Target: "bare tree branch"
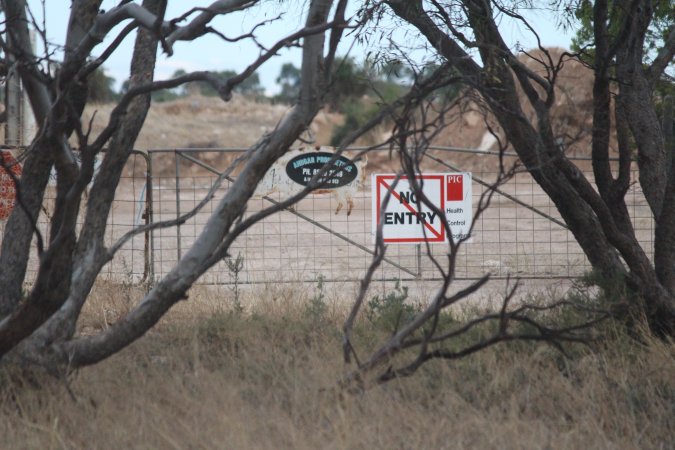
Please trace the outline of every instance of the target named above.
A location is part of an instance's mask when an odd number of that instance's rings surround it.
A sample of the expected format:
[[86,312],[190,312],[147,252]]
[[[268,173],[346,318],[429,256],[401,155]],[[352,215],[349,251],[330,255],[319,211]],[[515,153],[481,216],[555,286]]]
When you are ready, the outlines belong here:
[[671,26],[663,45],[649,68],[647,70],[652,86],[664,72],[669,65],[673,63],[673,59],[675,56],[675,24],[671,25]]
[[[384,258],[386,250],[382,236],[382,232],[384,223],[380,222],[377,227],[375,241],[375,254],[362,281],[361,279],[359,292],[348,317],[343,326],[343,336],[342,340],[343,352],[343,356],[345,364],[350,364],[351,360],[350,355],[354,354],[358,364],[360,365],[354,348],[351,342],[351,336],[354,323],[358,315],[369,288],[372,281],[372,277]],[[392,183],[392,190],[387,191],[380,207],[380,217],[384,214],[391,197],[391,193],[398,183],[400,179],[400,173]]]
[[[127,3],[115,7],[98,15],[93,26],[87,33],[82,40],[73,51],[73,59],[79,59],[86,58],[91,52],[94,47],[103,41],[109,32],[117,25],[127,19],[133,19],[140,25],[151,30],[156,28],[157,16],[148,11],[147,9],[135,3]],[[160,27],[159,31],[163,34],[167,34],[172,30],[173,26],[168,22],[163,22]]]
[[138,27],[138,23],[132,22],[125,26],[123,30],[118,34],[110,45],[105,49],[103,53],[90,62],[83,66],[77,74],[77,78],[84,79],[98,68],[116,51],[127,36]]
[[[141,336],[161,318],[175,303],[184,298],[189,287],[207,269],[212,250],[227,238],[230,229],[240,215],[258,183],[272,163],[289,148],[319,110],[321,97],[316,95],[321,89],[327,68],[323,66],[323,54],[324,38],[323,34],[305,37],[302,72],[303,86],[298,104],[280,122],[274,132],[265,138],[265,143],[253,153],[237,178],[214,211],[205,228],[192,247],[166,276],[156,284],[140,304],[121,321],[98,335],[74,340],[58,345],[58,355],[67,359],[73,367],[92,364],[118,351]],[[326,23],[332,2],[328,0],[312,0],[308,16],[307,28],[320,27]]]
[[180,40],[192,40],[205,34],[209,31],[207,25],[215,16],[226,14],[255,5],[259,0],[220,0],[213,2],[208,8],[194,8],[183,16],[173,21],[175,23],[184,19],[193,12],[199,10],[203,11],[199,15],[188,24],[177,28],[167,37],[166,41],[170,48],[176,42]]

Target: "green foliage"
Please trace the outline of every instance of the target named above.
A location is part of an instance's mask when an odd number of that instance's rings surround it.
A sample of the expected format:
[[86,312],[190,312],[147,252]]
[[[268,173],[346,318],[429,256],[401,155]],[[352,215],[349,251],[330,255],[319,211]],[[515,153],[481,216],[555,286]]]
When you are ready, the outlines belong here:
[[348,89],[342,89],[341,94],[332,96],[332,101],[340,103],[332,105],[333,108],[343,113],[346,121],[341,125],[335,128],[331,137],[331,145],[338,146],[342,140],[352,132],[362,127],[380,111],[382,103],[392,102],[405,93],[408,87],[399,83],[400,79],[393,75],[394,68],[393,66],[385,70],[376,70],[372,64],[367,63],[356,69],[353,59],[335,61],[342,66],[337,66],[334,76],[336,87],[348,83],[348,75],[359,77],[355,87]]
[[379,295],[375,296],[367,303],[366,310],[366,316],[373,326],[379,329],[389,332],[394,332],[399,329],[401,325],[405,324],[411,321],[420,311],[419,305],[413,305],[405,302],[408,298],[408,287],[402,286],[400,280],[398,280],[393,290],[380,297]]
[[[672,0],[657,0],[652,3],[653,11],[652,20],[646,33],[643,63],[647,65],[663,45],[669,31],[675,21],[675,9],[672,4]],[[595,39],[593,27],[593,3],[586,0],[581,2],[575,12],[576,16],[580,23],[576,36],[572,39],[572,50],[580,52],[582,60],[591,65],[594,63],[595,53]],[[658,116],[663,118],[664,102],[668,96],[675,97],[675,84],[673,80],[675,65],[671,60],[670,66],[666,70],[666,75],[657,80],[654,87],[654,102]],[[633,13],[626,8],[627,3],[608,0],[608,15],[607,28],[610,42],[614,41],[618,36],[626,16]],[[610,73],[614,74],[613,67],[610,67]]]
[[[397,60],[376,62],[370,61],[359,63],[351,57],[339,57],[334,61],[330,84],[326,97],[326,105],[333,110],[344,114],[345,122],[334,129],[330,144],[336,147],[352,132],[362,127],[380,111],[382,104],[391,103],[406,93],[416,76],[424,77],[433,72],[438,66],[428,65],[419,73]],[[298,99],[301,81],[301,71],[289,62],[282,66],[279,76],[275,79],[281,90],[274,100],[286,103],[291,103]],[[459,87],[453,85],[441,89],[434,94],[437,101],[445,105],[458,95]]]
[[389,60],[384,60],[379,63],[376,62],[377,66],[377,71],[381,78],[386,81],[392,83],[408,85],[411,84],[414,79],[415,73],[410,67],[405,65],[403,62],[397,59],[387,59]]
[[106,75],[104,67],[99,67],[90,74],[87,79],[88,91],[88,102],[95,103],[106,103],[115,99],[116,95],[113,87],[115,82],[115,78]]
[[333,64],[333,71],[331,75],[331,81],[325,99],[327,105],[332,109],[338,111],[342,111],[342,107],[348,99],[357,99],[368,93],[371,83],[374,78],[374,74],[364,65],[359,65],[350,57],[337,57]]
[[275,96],[274,100],[284,103],[292,103],[297,100],[300,92],[301,78],[301,71],[291,63],[285,63],[281,68],[280,73],[275,82],[280,86],[281,90],[279,94]]
[[580,25],[575,36],[572,40],[571,47],[573,51],[578,52],[591,45],[594,39],[593,32],[593,23],[592,19],[593,11],[593,5],[588,1],[582,1],[576,11],[575,15],[579,21]]
[[[657,50],[661,47],[671,26],[675,21],[675,9],[672,5],[672,0],[657,0],[651,3],[654,10],[653,19],[647,31],[645,57],[649,57],[650,52]],[[575,36],[572,41],[572,50],[577,51],[584,50],[585,56],[591,61],[594,49],[593,12],[593,3],[588,0],[581,1],[575,12],[575,16],[579,21],[580,25]],[[608,30],[610,39],[616,38],[621,29],[621,25],[626,14],[632,14],[626,9],[627,3],[608,0]]]
[[240,253],[238,253],[236,258],[226,257],[224,260],[228,269],[229,274],[233,281],[233,284],[230,289],[231,289],[234,296],[232,304],[233,310],[236,314],[241,314],[243,311],[243,307],[240,300],[240,275],[244,267],[244,256]]
[[380,107],[376,104],[368,104],[360,99],[349,99],[343,103],[342,110],[345,120],[343,124],[334,128],[330,145],[338,146],[344,138],[352,132],[358,129],[367,123],[370,119],[376,115]]
[[[437,65],[426,65],[422,71],[417,73],[399,61],[387,61],[378,65],[371,62],[367,62],[357,67],[352,59],[336,60],[336,69],[333,77],[334,83],[333,94],[329,94],[328,104],[334,109],[343,113],[346,121],[334,129],[330,145],[337,146],[352,132],[360,128],[377,115],[381,108],[382,104],[391,104],[406,93],[416,77],[425,78],[432,74],[438,67]],[[450,85],[437,90],[433,95],[433,100],[445,106],[459,95],[460,85]],[[350,86],[349,77],[353,77]]]
[[318,275],[316,281],[316,289],[314,295],[309,300],[305,307],[303,316],[313,324],[316,325],[324,322],[328,309],[326,302],[325,291],[325,277],[322,275]]

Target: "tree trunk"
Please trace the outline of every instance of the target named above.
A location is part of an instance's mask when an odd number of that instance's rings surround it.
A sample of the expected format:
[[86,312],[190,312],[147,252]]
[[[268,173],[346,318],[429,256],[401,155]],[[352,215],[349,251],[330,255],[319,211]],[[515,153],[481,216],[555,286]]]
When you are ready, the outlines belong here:
[[[32,150],[26,159],[18,194],[18,203],[5,228],[5,236],[11,236],[11,239],[3,239],[0,257],[0,308],[0,319],[7,316],[21,300],[22,288],[29,256],[31,241],[34,235],[34,227],[39,212],[53,162],[51,145],[58,145],[42,133],[33,144]],[[6,23],[10,44],[18,48],[18,52],[32,64],[37,63],[32,55],[25,11],[25,1],[12,1],[2,0],[3,8],[7,19]],[[43,124],[51,107],[51,99],[45,86],[38,82],[30,71],[31,65],[18,64],[19,73],[30,100],[37,124]]]
[[[462,74],[467,84],[478,90],[487,103],[519,157],[533,177],[552,200],[594,268],[606,279],[613,283],[625,281],[644,301],[643,311],[652,330],[659,334],[673,336],[675,332],[675,295],[672,288],[675,271],[675,197],[674,170],[669,170],[649,86],[641,62],[641,49],[644,42],[645,10],[633,17],[632,32],[623,48],[626,73],[619,101],[625,104],[619,119],[627,122],[638,145],[641,183],[656,219],[656,269],[636,238],[623,199],[629,183],[629,148],[627,136],[620,136],[622,156],[619,179],[612,179],[608,156],[610,117],[609,85],[607,69],[610,60],[600,60],[596,65],[597,76],[594,89],[594,105],[593,162],[600,194],[556,146],[551,126],[550,109],[554,102],[551,79],[546,80],[519,64],[502,39],[490,9],[490,2],[464,1],[464,9],[473,32],[482,65],[478,65],[455,41],[467,39],[458,33],[452,37],[441,30],[424,9],[422,2],[390,0],[386,2],[398,16],[418,29],[435,49]],[[522,110],[514,81],[514,74],[537,115],[536,124],[529,121]],[[604,27],[598,26],[596,31],[599,36],[599,58],[609,58],[609,43],[603,42]],[[596,6],[596,18],[605,18],[607,2],[599,1]],[[533,81],[545,89],[544,98],[533,85]],[[627,274],[621,259],[629,268]]]
[[[104,236],[110,211],[125,164],[132,152],[150,106],[151,98],[149,93],[140,95],[133,100],[112,139],[108,150],[105,154],[99,173],[89,193],[85,218],[75,252],[74,271],[77,275],[73,280],[68,298],[60,310],[22,345],[20,351],[27,354],[36,354],[43,350],[46,344],[71,338],[75,331],[75,326],[81,310],[101,269],[111,259],[104,244]],[[139,28],[131,64],[130,88],[136,87],[152,82],[153,78],[158,44],[158,38],[156,34],[144,28]],[[142,6],[154,14],[161,14],[162,0],[145,0]]]
[[[271,135],[264,137],[236,180],[228,190],[190,250],[185,254],[168,275],[158,282],[138,306],[121,321],[98,335],[65,342],[53,345],[61,363],[68,363],[70,367],[77,367],[96,363],[119,351],[144,334],[177,302],[185,298],[187,290],[213,263],[211,255],[227,236],[231,226],[243,212],[256,187],[271,165],[292,145],[311,122],[321,107],[326,84],[326,75],[329,71],[323,56],[325,35],[321,33],[304,38],[302,72],[303,83],[299,101],[292,111],[283,118]],[[310,5],[307,21],[307,27],[325,24],[332,5],[331,0],[313,0]]]

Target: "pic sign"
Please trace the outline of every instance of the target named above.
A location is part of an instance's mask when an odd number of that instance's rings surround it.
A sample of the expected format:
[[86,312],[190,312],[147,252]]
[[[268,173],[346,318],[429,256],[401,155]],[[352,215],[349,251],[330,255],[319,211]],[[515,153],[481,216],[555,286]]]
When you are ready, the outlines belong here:
[[[395,186],[396,174],[372,174],[372,234],[374,239],[379,222],[383,222],[383,238],[385,243],[442,243],[448,241],[445,229],[439,214],[418,200],[407,178],[401,178]],[[471,226],[472,218],[472,173],[447,173],[445,174],[421,174],[416,176],[417,182],[421,185],[422,191],[438,210],[444,212],[454,240],[456,241],[467,237]],[[391,193],[386,209],[379,214],[387,192]]]

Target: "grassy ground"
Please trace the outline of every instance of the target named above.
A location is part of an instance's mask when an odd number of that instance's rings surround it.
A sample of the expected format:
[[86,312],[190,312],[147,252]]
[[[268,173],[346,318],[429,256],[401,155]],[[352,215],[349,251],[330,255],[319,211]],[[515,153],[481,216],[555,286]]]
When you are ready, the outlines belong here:
[[[243,295],[244,314],[232,312],[232,292],[196,292],[145,338],[106,362],[80,371],[67,380],[45,381],[39,388],[6,381],[0,390],[0,432],[3,448],[102,448],[295,448],[387,448],[425,449],[497,448],[502,449],[673,448],[675,424],[675,346],[651,340],[639,344],[610,329],[605,340],[595,350],[577,348],[568,360],[546,346],[523,345],[499,346],[455,363],[431,362],[411,378],[398,380],[358,395],[343,395],[334,387],[344,369],[341,361],[340,330],[345,311],[329,293],[272,286]],[[111,286],[101,288],[79,325],[84,334],[108,326],[134,302],[137,291]],[[379,336],[363,322],[358,332],[361,345],[367,345]],[[317,309],[317,297],[326,306]]]

